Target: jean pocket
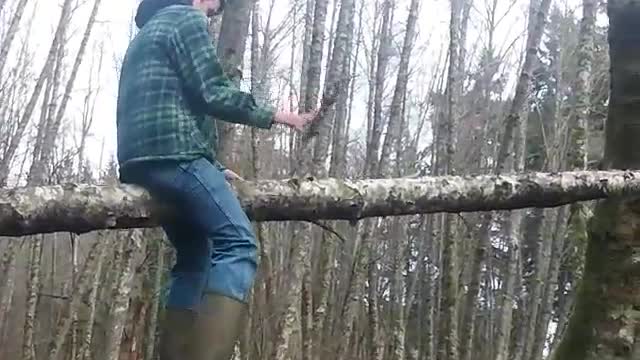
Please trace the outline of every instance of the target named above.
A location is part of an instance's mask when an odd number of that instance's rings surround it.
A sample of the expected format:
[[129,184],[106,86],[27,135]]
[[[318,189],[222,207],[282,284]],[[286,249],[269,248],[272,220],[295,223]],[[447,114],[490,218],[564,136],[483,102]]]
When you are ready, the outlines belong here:
[[187,173],[192,174],[196,171],[198,167],[198,163],[201,159],[202,158],[198,158],[193,160],[187,161],[183,161],[179,162],[178,166],[183,173]]

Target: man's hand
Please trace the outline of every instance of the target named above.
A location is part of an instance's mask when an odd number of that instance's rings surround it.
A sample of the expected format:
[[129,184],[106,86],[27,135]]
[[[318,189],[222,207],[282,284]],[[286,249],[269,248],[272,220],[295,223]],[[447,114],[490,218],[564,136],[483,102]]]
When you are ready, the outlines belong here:
[[311,112],[302,114],[298,114],[293,112],[279,112],[275,114],[274,122],[286,125],[301,131],[303,130],[305,126],[313,120],[317,113],[318,112]]
[[231,170],[229,169],[225,169],[223,173],[227,181],[241,180],[245,180],[243,178]]

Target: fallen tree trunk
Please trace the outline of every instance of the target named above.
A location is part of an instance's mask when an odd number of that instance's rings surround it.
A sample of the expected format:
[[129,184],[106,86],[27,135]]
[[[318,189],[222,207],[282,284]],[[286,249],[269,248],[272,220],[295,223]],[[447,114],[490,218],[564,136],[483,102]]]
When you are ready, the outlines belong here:
[[[363,218],[444,212],[452,213],[495,210],[507,210],[532,207],[553,207],[574,202],[628,195],[640,195],[640,171],[585,171],[557,173],[532,173],[516,175],[486,175],[471,177],[452,176],[365,180],[310,179],[266,180],[255,182],[236,182],[232,186],[249,217],[256,221],[312,220],[317,219],[356,221]],[[131,185],[95,185],[74,184],[68,185],[0,189],[0,236],[20,236],[39,233],[62,232],[82,233],[95,230],[152,227],[157,226],[159,217],[166,212],[166,208],[154,202],[146,191]]]

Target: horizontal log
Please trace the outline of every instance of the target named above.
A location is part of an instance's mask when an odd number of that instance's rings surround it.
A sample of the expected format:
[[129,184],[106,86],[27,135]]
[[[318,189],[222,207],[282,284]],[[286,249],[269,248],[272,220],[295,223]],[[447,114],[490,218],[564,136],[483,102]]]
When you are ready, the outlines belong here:
[[[624,171],[559,172],[555,173],[530,173],[514,175],[449,176],[435,177],[360,180],[316,179],[264,180],[254,182],[234,182],[232,187],[250,218],[255,221],[318,220],[316,219],[356,221],[363,218],[446,212],[451,213],[515,209],[535,207],[554,207],[574,202],[600,199],[615,196],[640,195],[640,172]],[[96,230],[155,227],[166,209],[154,202],[147,192],[133,185],[105,185],[68,184],[69,185],[0,189],[0,236],[20,236],[39,233],[66,232],[82,233]]]

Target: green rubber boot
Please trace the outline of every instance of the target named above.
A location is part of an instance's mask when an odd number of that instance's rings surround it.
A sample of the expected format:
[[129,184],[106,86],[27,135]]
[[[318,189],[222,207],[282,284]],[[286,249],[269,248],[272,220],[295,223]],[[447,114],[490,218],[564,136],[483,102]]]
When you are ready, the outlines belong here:
[[207,294],[203,299],[201,306],[194,328],[192,347],[193,358],[188,360],[227,360],[231,359],[237,339],[243,326],[245,325],[245,320],[247,308],[246,304],[221,295],[211,294]]
[[167,309],[162,326],[159,347],[160,360],[190,360],[192,348],[193,332],[197,317],[197,313],[193,311],[177,309]]

